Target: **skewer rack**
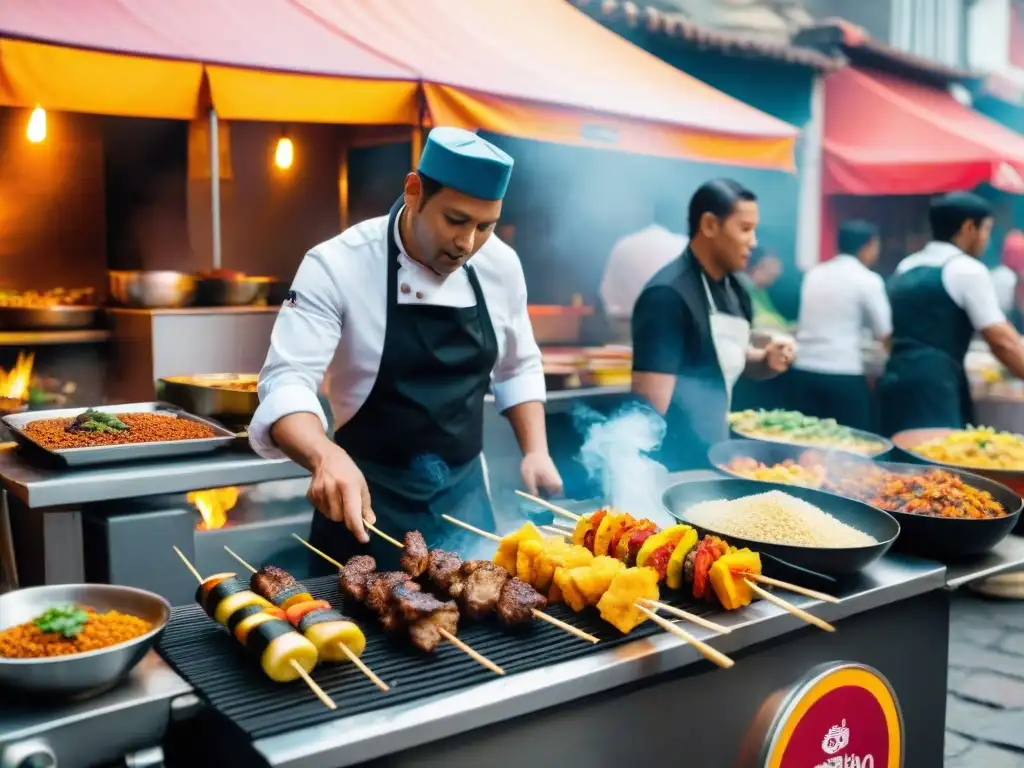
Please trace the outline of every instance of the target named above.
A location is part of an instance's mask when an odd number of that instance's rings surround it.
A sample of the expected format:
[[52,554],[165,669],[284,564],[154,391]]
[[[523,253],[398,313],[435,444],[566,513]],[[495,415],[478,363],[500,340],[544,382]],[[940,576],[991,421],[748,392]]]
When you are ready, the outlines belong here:
[[[319,665],[311,676],[338,705],[336,711],[327,710],[300,684],[282,686],[267,680],[224,629],[216,625],[195,605],[176,607],[158,649],[167,662],[221,714],[252,740],[275,736],[293,730],[453,692],[499,678],[445,642],[432,654],[421,653],[399,638],[388,636],[364,610],[346,603],[339,590],[336,576],[303,581],[316,598],[326,600],[357,620],[367,636],[367,647],[361,659],[392,688],[387,694],[380,692],[349,664]],[[562,630],[539,621],[508,630],[489,619],[480,622],[460,621],[459,637],[511,675],[586,656],[664,631],[647,621],[625,637],[605,622],[591,609],[577,615],[561,604],[548,607],[548,613],[602,639],[598,644],[587,643]],[[691,600],[665,601],[702,616],[713,612],[712,608]]]

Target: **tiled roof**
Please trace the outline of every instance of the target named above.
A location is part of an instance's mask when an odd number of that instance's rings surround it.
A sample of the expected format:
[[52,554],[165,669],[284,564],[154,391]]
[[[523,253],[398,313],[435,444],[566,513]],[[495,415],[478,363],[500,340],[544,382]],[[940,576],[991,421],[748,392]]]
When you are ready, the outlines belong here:
[[797,44],[815,49],[825,54],[844,55],[853,65],[863,65],[891,71],[895,74],[943,86],[956,82],[975,79],[980,76],[968,70],[950,66],[913,54],[902,51],[873,38],[862,28],[843,19],[831,18],[800,30],[793,39]]
[[567,0],[579,9],[605,24],[622,23],[632,28],[643,27],[648,34],[676,39],[691,46],[719,51],[731,55],[780,61],[825,72],[836,70],[845,64],[843,57],[804,47],[768,42],[743,35],[724,32],[697,24],[680,13],[670,13],[648,5],[639,5],[629,0]]

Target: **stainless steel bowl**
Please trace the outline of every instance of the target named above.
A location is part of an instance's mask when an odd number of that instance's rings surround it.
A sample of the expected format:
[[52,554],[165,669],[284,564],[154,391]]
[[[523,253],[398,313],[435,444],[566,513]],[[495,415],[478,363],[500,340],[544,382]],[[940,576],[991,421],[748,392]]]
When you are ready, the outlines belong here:
[[201,277],[197,279],[196,303],[201,306],[248,306],[267,299],[272,282],[272,278],[243,276],[230,278],[205,278]]
[[186,307],[194,302],[196,288],[196,280],[194,276],[174,271],[108,271],[110,295],[119,304],[126,307],[157,309]]
[[139,617],[151,623],[154,627],[145,635],[111,647],[79,654],[35,659],[13,659],[0,657],[0,688],[6,687],[38,695],[66,698],[87,698],[104,692],[120,682],[143,658],[156,643],[169,621],[171,605],[160,596],[144,590],[124,586],[97,584],[67,584],[27,588],[0,595],[0,630],[31,621],[52,607],[69,604],[88,605],[99,611],[114,610]]

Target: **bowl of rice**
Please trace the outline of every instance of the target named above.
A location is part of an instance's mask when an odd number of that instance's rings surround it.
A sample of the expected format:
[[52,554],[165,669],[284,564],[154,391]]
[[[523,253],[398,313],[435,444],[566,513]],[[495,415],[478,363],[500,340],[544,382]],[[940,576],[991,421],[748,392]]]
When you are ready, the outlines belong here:
[[679,483],[668,488],[663,495],[663,503],[671,516],[704,532],[719,536],[736,547],[747,547],[800,568],[831,576],[857,573],[887,552],[901,531],[899,524],[893,516],[868,504],[815,489],[753,480],[724,478]]

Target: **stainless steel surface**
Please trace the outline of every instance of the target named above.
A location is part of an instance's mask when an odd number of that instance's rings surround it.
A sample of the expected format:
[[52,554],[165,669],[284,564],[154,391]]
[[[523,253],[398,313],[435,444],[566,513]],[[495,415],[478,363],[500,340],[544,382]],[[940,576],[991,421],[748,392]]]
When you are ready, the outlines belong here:
[[260,301],[266,300],[269,294],[271,279],[263,277],[240,276],[226,278],[198,277],[196,287],[196,304],[202,306],[248,306]]
[[99,308],[95,306],[79,306],[70,305],[46,307],[0,307],[0,330],[7,331],[38,330],[68,330],[89,328],[95,324],[99,316]]
[[245,382],[256,383],[259,374],[243,374],[217,373],[162,378],[157,381],[157,395],[160,399],[178,406],[191,413],[216,418],[227,416],[245,419],[246,425],[259,405],[259,395],[255,389],[250,390],[230,389],[223,386],[235,382]]
[[69,467],[86,467],[128,461],[156,460],[212,452],[226,447],[236,439],[235,433],[212,421],[186,412],[167,403],[148,402],[106,406],[101,409],[111,414],[159,413],[205,425],[215,432],[211,438],[144,443],[136,443],[53,450],[45,447],[30,438],[23,430],[31,422],[44,419],[73,418],[84,412],[84,408],[57,409],[4,416],[0,419],[11,431],[16,442],[25,447],[43,452],[61,461]]
[[968,562],[947,565],[946,582],[948,588],[955,589],[974,582],[1013,571],[1024,570],[1024,539],[1011,534],[984,556]]
[[141,618],[151,623],[153,628],[142,636],[111,647],[79,654],[35,659],[13,659],[0,657],[0,687],[54,697],[90,696],[107,690],[121,680],[146,654],[156,642],[170,618],[170,604],[156,594],[124,586],[99,584],[69,584],[27,588],[0,595],[0,630],[31,621],[52,607],[71,604],[91,606],[98,611],[114,610]]
[[307,477],[308,471],[288,460],[267,461],[251,453],[227,452],[202,455],[172,460],[80,469],[73,472],[63,469],[51,469],[36,467],[24,461],[9,443],[0,450],[0,479],[9,492],[29,507],[34,509],[181,492],[232,485],[242,485]]
[[[702,659],[691,646],[668,634],[659,635],[577,660],[503,678],[471,689],[256,741],[254,746],[271,766],[293,768],[341,768],[552,707],[684,667]],[[889,556],[868,567],[858,584],[840,591],[841,603],[832,606],[797,597],[792,601],[831,622],[944,587],[944,567],[936,563],[899,556]],[[721,637],[691,625],[688,629],[727,654],[791,632],[805,624],[763,600],[741,611],[714,617],[733,631]],[[742,660],[734,671],[715,671],[707,674],[741,674]]]
[[155,652],[150,651],[123,683],[107,693],[83,702],[52,704],[31,701],[23,696],[13,698],[0,696],[0,767],[7,768],[26,747],[37,744],[56,755],[59,768],[94,768],[120,759],[125,755],[159,746],[171,721],[173,703],[180,697],[189,697],[191,688],[166,665]]
[[192,275],[171,271],[108,271],[110,296],[119,304],[126,307],[145,308],[175,308],[187,306],[193,302],[196,288],[196,281]]

